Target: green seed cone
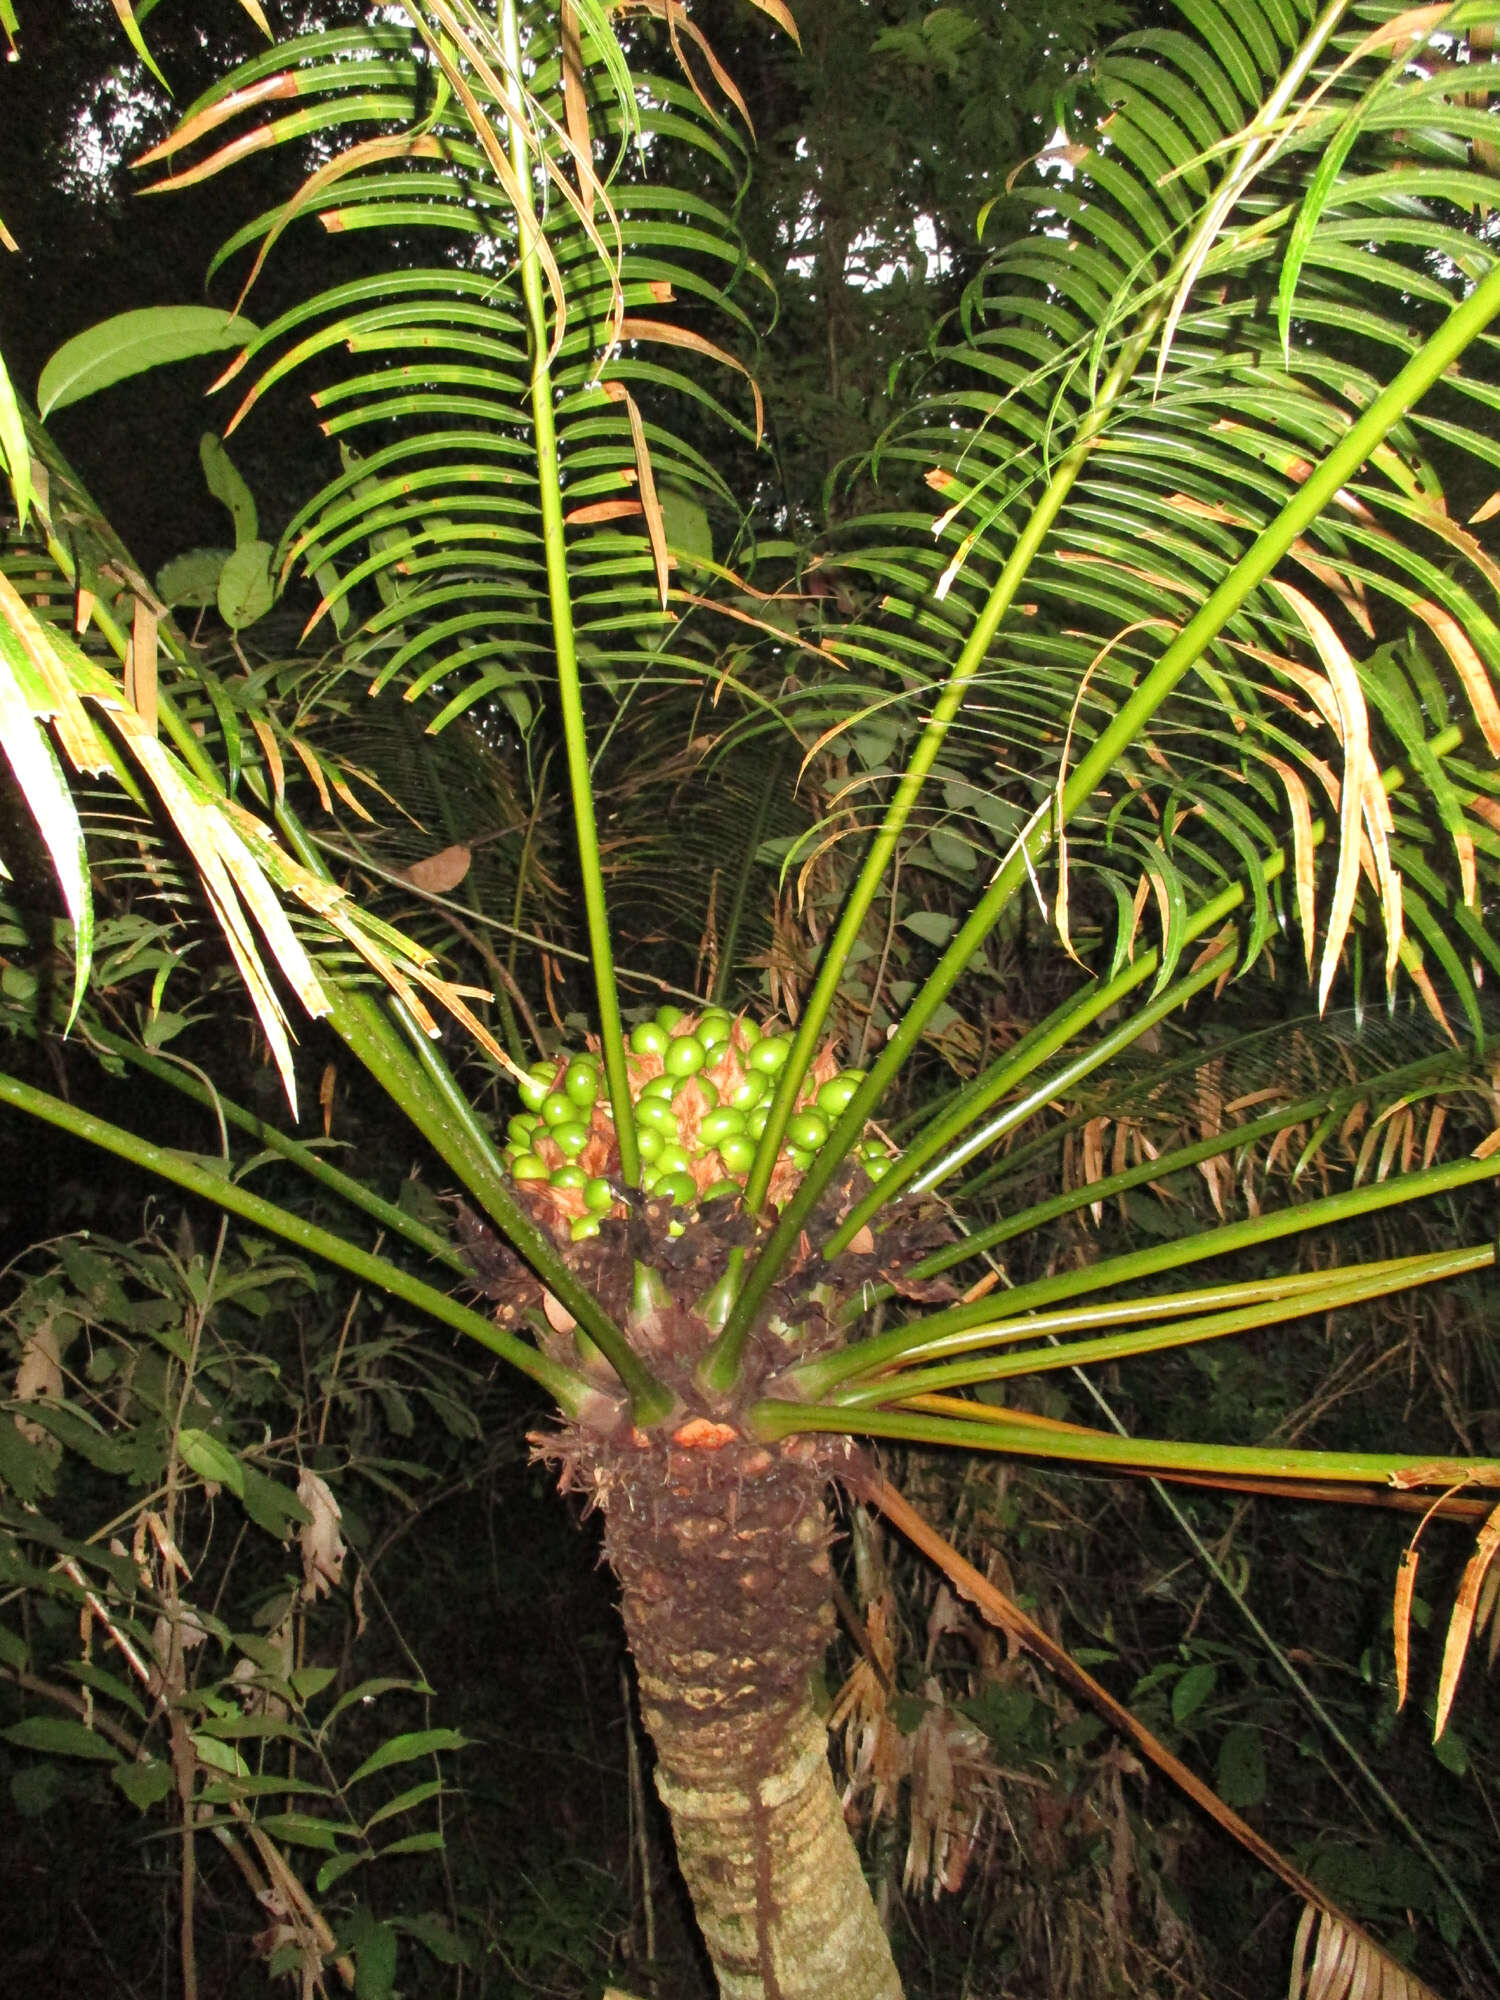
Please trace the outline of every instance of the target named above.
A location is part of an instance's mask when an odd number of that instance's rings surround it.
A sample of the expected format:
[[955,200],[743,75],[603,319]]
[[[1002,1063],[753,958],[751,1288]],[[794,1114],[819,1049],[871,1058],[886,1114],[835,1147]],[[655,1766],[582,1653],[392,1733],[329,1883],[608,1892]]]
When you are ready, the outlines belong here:
[[[635,1072],[655,1058],[663,1072],[633,1084],[635,1124],[645,1193],[679,1207],[739,1197],[767,1123],[772,1091],[790,1053],[791,1037],[767,1031],[748,1016],[733,1017],[723,1008],[707,1008],[696,1016],[668,1003],[630,1032]],[[587,1213],[577,1219],[560,1208],[555,1226],[567,1221],[575,1242],[596,1235],[601,1218],[617,1211],[619,1197],[607,1176],[589,1177],[576,1161],[597,1134],[613,1158],[613,1108],[602,1095],[602,1064],[596,1053],[564,1054],[537,1062],[516,1084],[525,1110],[509,1119],[502,1158],[512,1180],[548,1184],[563,1194],[581,1190]],[[787,1125],[781,1158],[797,1173],[805,1173],[864,1080],[864,1071],[849,1068],[829,1077],[826,1051],[817,1060],[826,1080],[809,1088]],[[892,1157],[883,1142],[871,1136],[859,1142],[854,1155],[873,1182],[888,1172]],[[533,1150],[541,1138],[550,1139],[565,1163],[554,1169]],[[683,1223],[671,1221],[667,1233],[680,1236]],[[714,1177],[701,1193],[697,1181]],[[712,1065],[715,1080],[702,1073]]]

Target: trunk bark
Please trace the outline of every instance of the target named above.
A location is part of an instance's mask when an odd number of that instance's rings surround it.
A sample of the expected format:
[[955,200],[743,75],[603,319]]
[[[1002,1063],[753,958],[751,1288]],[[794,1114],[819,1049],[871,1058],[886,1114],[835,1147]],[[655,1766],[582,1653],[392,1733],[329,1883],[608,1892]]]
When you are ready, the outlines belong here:
[[658,1447],[615,1457],[596,1483],[606,1511],[606,1550],[623,1588],[622,1611],[638,1672],[643,1718],[657,1748],[657,1788],[671,1816],[680,1863],[724,2000],[900,2000],[901,1986],[832,1782],[824,1726],[811,1708],[810,1687],[832,1629],[824,1471],[795,1447],[774,1453],[737,1442],[717,1449]]

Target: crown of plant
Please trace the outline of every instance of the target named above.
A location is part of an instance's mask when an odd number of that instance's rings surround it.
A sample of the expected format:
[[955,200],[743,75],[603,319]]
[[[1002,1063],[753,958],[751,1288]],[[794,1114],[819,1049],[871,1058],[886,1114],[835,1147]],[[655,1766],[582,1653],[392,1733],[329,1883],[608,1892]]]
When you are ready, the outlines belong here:
[[[626,1058],[644,1196],[663,1207],[670,1234],[683,1228],[670,1209],[740,1197],[764,1129],[775,1080],[787,1060],[791,1041],[748,1017],[712,1007],[696,1014],[666,1004],[631,1031]],[[604,1218],[625,1216],[628,1197],[620,1183],[620,1150],[596,1044],[583,1053],[559,1055],[536,1064],[519,1087],[524,1109],[510,1119],[503,1157],[510,1176],[532,1196],[530,1206],[554,1235],[578,1241],[597,1235]],[[769,1181],[768,1202],[779,1207],[802,1177],[865,1076],[862,1070],[841,1068],[831,1045],[823,1046],[810,1068]],[[891,1147],[873,1134],[860,1141],[856,1156],[866,1177],[876,1181],[889,1167]]]

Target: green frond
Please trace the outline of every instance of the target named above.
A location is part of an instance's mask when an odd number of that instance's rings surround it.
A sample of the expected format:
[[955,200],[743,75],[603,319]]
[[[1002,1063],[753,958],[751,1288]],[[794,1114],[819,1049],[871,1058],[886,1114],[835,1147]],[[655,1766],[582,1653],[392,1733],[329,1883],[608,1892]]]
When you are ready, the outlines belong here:
[[[1313,33],[1306,76],[1272,119],[1250,110],[1291,55],[1291,11],[1253,7],[1210,43],[1158,28],[1129,38],[1101,60],[1096,84],[1112,111],[1085,159],[1020,191],[1038,226],[991,258],[935,360],[933,395],[881,445],[880,471],[923,476],[946,503],[928,547],[882,538],[902,517],[853,524],[838,555],[841,571],[876,590],[878,612],[830,642],[931,703],[1041,496],[1070,483],[948,732],[943,757],[1051,844],[1046,803],[1162,653],[1388,380],[1493,260],[1464,218],[1494,187],[1472,150],[1485,132],[1489,65],[1476,65],[1474,95],[1459,105],[1412,57],[1428,28],[1387,8],[1328,10]],[[1391,870],[1403,877],[1423,851],[1439,861],[1471,906],[1487,858],[1482,826],[1442,767],[1460,744],[1426,745],[1451,722],[1469,745],[1497,751],[1495,564],[1459,513],[1477,469],[1490,462],[1491,342],[1481,338],[1376,449],[1265,582],[1243,592],[1116,771],[1079,805],[1043,876],[1049,906],[1066,896],[1068,935],[1107,919],[1091,878],[1143,884],[1169,966],[1182,908],[1247,872],[1258,900],[1247,966],[1286,917],[1333,927],[1322,979],[1327,991],[1342,923],[1380,914],[1400,939],[1400,904],[1335,884],[1338,854],[1358,845],[1359,809],[1320,858],[1298,854],[1296,900],[1268,896],[1253,857],[1278,845],[1288,786],[1305,788],[1313,818],[1327,812],[1369,708],[1375,754],[1410,768],[1420,759],[1431,826],[1409,809],[1388,832]]]
[[[743,435],[755,434],[753,395],[725,347],[754,337],[747,291],[758,285],[728,214],[747,156],[732,117],[719,117],[684,80],[630,72],[601,14],[583,25],[584,78],[593,136],[585,158],[569,133],[553,16],[540,11],[521,17],[523,89],[508,77],[493,25],[461,5],[447,26],[464,36],[458,84],[442,68],[443,8],[414,22],[307,35],[254,58],[189,109],[169,152],[166,185],[231,164],[237,148],[294,142],[315,131],[333,154],[294,197],[231,238],[219,262],[236,266],[254,248],[259,262],[284,228],[322,225],[336,254],[343,237],[380,230],[401,244],[401,268],[378,280],[350,277],[278,315],[248,344],[235,369],[234,427],[277,385],[309,386],[326,435],[339,439],[346,465],[288,524],[277,554],[277,573],[314,572],[322,590],[314,621],[351,608],[360,629],[352,658],[368,662],[374,686],[443,687],[443,721],[494,701],[535,712],[547,696],[553,640],[530,401],[533,359],[520,275],[532,229],[500,162],[518,120],[537,167],[538,251],[545,260],[560,490],[578,638],[590,673],[632,676],[642,665],[634,637],[654,626],[666,642],[678,621],[662,602],[668,531],[654,500],[664,482],[698,493],[731,519],[736,506],[709,460],[665,430],[656,410],[685,396]],[[694,175],[694,192],[644,185],[638,168],[665,148]],[[261,95],[296,98],[297,113],[264,119]],[[422,262],[430,231],[439,231],[443,262]],[[181,159],[194,147],[215,149],[186,168]]]

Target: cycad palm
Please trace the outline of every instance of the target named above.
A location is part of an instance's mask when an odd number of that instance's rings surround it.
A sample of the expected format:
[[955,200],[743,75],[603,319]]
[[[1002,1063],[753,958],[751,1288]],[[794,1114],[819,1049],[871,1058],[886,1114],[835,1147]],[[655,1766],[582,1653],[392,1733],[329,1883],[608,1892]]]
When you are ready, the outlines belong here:
[[[523,739],[533,772],[566,768],[600,1058],[523,1089],[576,1105],[578,1170],[524,1125],[505,1148],[433,1048],[422,992],[454,1010],[499,1069],[516,1063],[416,949],[343,902],[285,788],[289,770],[360,786],[343,753],[175,657],[157,678],[165,752],[142,719],[149,632],[134,619],[133,703],[11,590],[0,634],[15,690],[0,718],[69,894],[87,983],[87,889],[44,717],[82,767],[93,724],[65,704],[68,672],[114,723],[192,846],[289,1078],[292,1062],[246,909],[282,964],[467,1191],[466,1250],[491,1272],[492,1318],[449,1297],[462,1259],[436,1234],[282,1137],[276,1147],[434,1260],[429,1282],[11,1078],[0,1093],[323,1253],[489,1345],[556,1399],[555,1461],[601,1505],[681,1855],[725,1992],[853,2000],[897,1986],[843,1826],[806,1685],[829,1628],[824,1485],[870,1481],[846,1439],[884,1435],[1183,1475],[1368,1484],[1410,1472],[1402,1453],[1331,1454],[1049,1432],[963,1388],[1036,1368],[1141,1355],[1489,1265],[1493,1246],[1286,1278],[1179,1281],[1194,1265],[1500,1172],[1488,1149],[995,1293],[980,1261],[1024,1227],[1243,1144],[1239,1126],[1016,1216],[985,1200],[1005,1151],[1049,1144],[1044,1112],[1161,1021],[1255,962],[1294,919],[1325,997],[1354,933],[1384,923],[1388,980],[1481,1029],[1471,966],[1500,965],[1482,920],[1500,731],[1490,557],[1447,507],[1439,467],[1483,466],[1499,271],[1463,212],[1489,200],[1486,65],[1469,64],[1460,95],[1439,65],[1492,10],[1398,17],[1391,8],[1192,7],[1192,31],[1148,29],[1099,63],[1102,130],[1031,191],[1037,227],[995,257],[936,353],[935,390],[886,441],[881,460],[924,475],[946,511],[862,517],[821,558],[862,612],[830,624],[776,552],[735,574],[705,555],[694,497],[731,507],[710,461],[664,427],[691,353],[732,384],[718,414],[755,426],[725,347],[750,325],[756,288],[719,201],[652,183],[660,152],[732,177],[743,149],[705,46],[672,0],[646,8],[682,67],[646,84],[593,4],[549,14],[413,0],[410,25],[318,32],[249,64],[187,114],[167,160],[172,180],[218,172],[248,145],[317,135],[325,160],[296,197],[225,248],[259,258],[286,226],[438,231],[452,258],[334,285],[257,333],[232,371],[246,411],[284,378],[347,348],[349,371],[316,387],[325,429],[354,453],[285,533],[274,569],[317,577],[314,643],[339,642],[306,685],[397,689]],[[838,909],[786,1047],[722,1020],[689,1052],[690,1013],[627,1045],[607,906],[646,907],[651,842],[601,854],[596,792],[636,807],[658,775],[621,753],[637,725],[641,743],[693,747],[667,776],[690,828],[711,827],[720,760],[743,756],[755,794],[821,773],[810,806],[771,804],[755,835],[824,870]],[[864,1136],[1022,896],[1083,963],[1073,990],[1000,1057],[909,1119],[893,1164]],[[841,1003],[879,1020],[879,987],[851,999],[851,966],[897,915],[895,870],[946,882],[954,921],[925,927],[940,953],[864,1075],[836,1079],[828,1027]],[[716,998],[737,999],[753,939],[738,920],[771,878],[759,846],[731,869],[708,833],[676,851],[658,929],[693,965],[711,928]],[[643,1176],[641,1103],[668,1056],[686,1081],[675,1112],[686,1164]],[[1326,1088],[1256,1107],[1256,1136],[1298,1132],[1313,1157],[1341,1103]],[[757,1074],[770,1079],[739,1150],[702,1138],[701,1121]],[[1443,1065],[1361,1084],[1377,1105],[1462,1080]],[[304,942],[277,928],[268,880],[300,900]],[[31,501],[66,567],[56,484]],[[397,993],[390,1009],[350,968],[351,943]],[[1495,1478],[1495,1467],[1447,1463],[1425,1483]],[[0,439],[15,475],[28,461],[2,405]],[[249,821],[224,792],[236,771],[260,809]],[[489,1256],[498,1231],[531,1268]]]

